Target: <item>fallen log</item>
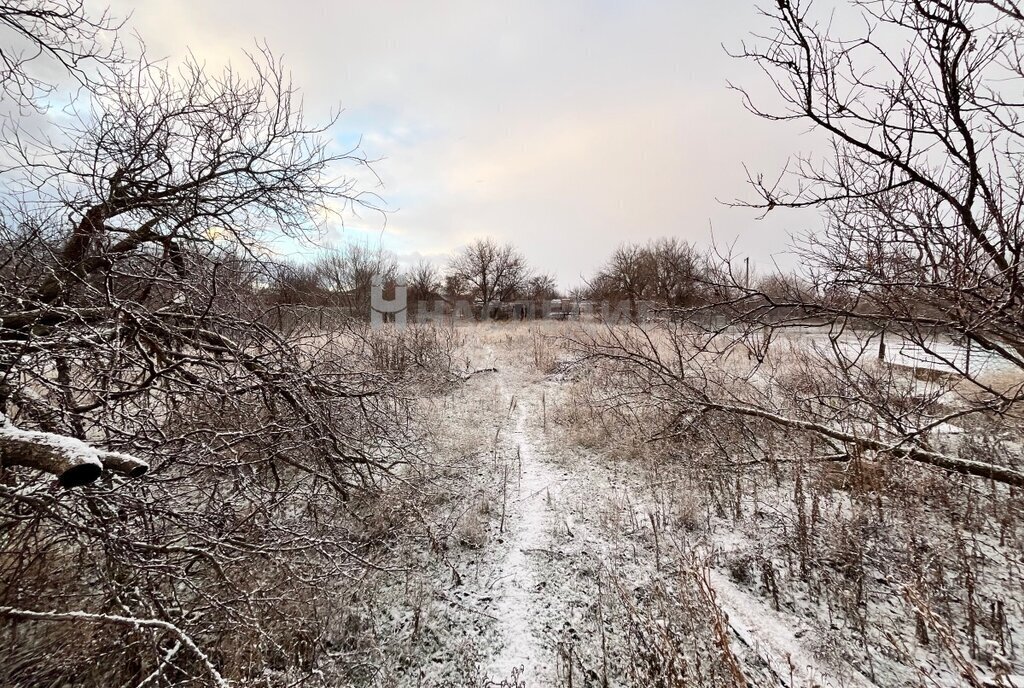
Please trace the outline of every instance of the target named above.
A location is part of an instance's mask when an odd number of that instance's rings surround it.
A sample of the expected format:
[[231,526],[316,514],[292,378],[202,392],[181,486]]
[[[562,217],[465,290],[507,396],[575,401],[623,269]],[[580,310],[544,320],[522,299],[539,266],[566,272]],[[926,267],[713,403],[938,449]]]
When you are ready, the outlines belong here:
[[27,467],[55,475],[62,486],[70,488],[92,483],[101,475],[104,469],[129,477],[138,477],[146,473],[149,467],[147,463],[129,455],[101,450],[75,438],[48,432],[25,430],[15,427],[4,417],[0,415],[0,465]]

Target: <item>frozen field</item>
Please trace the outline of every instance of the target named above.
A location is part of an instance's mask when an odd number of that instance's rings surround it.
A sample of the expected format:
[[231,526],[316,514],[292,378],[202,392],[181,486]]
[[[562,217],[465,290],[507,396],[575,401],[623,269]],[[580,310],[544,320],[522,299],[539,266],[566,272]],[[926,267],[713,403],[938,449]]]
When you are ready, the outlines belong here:
[[[977,649],[957,645],[961,628],[950,629],[948,639],[916,630],[911,590],[900,582],[907,572],[883,559],[913,538],[932,560],[957,559],[963,543],[944,542],[939,519],[922,508],[886,514],[890,534],[857,537],[864,520],[862,496],[838,485],[833,469],[794,480],[786,456],[771,470],[689,466],[678,452],[652,448],[581,407],[594,382],[586,369],[565,364],[555,336],[564,325],[489,325],[463,329],[468,370],[485,370],[443,398],[430,401],[437,464],[418,480],[436,498],[431,539],[411,548],[412,566],[399,583],[382,580],[376,601],[386,681],[398,685],[575,686],[636,685],[892,686],[901,685],[962,686],[953,656],[970,664],[987,685],[1023,686],[1016,655],[1023,641],[1020,542],[992,527],[963,535],[977,564],[973,594],[990,617],[996,600],[1005,617],[997,624],[975,622]],[[952,606],[935,613],[949,624],[964,624]],[[801,543],[794,534],[808,527],[815,531]],[[880,509],[884,495],[872,494],[868,502]]]

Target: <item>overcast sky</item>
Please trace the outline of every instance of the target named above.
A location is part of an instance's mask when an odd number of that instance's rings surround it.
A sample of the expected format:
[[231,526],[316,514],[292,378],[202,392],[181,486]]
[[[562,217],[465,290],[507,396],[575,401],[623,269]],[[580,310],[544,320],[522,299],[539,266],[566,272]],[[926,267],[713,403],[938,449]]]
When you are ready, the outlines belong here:
[[723,45],[734,48],[753,31],[766,28],[750,0],[495,2],[272,0],[115,0],[113,7],[146,42],[150,56],[180,60],[189,49],[212,65],[243,59],[241,51],[263,40],[287,61],[312,116],[324,117],[333,106],[345,108],[335,136],[343,143],[359,135],[385,186],[378,190],[392,209],[386,224],[373,214],[347,222],[340,238],[379,241],[408,261],[420,255],[437,259],[475,237],[488,235],[517,244],[536,267],[555,273],[564,287],[588,277],[620,242],[672,234],[706,246],[712,223],[718,243],[736,242],[737,250],[763,266],[788,248],[788,234],[819,225],[815,212],[780,214],[758,221],[752,211],[727,207],[718,202],[747,195],[743,165],[774,175],[791,155],[814,145],[800,128],[761,121],[742,108],[739,94],[726,88],[729,80],[770,98],[772,92],[752,64],[727,57]]

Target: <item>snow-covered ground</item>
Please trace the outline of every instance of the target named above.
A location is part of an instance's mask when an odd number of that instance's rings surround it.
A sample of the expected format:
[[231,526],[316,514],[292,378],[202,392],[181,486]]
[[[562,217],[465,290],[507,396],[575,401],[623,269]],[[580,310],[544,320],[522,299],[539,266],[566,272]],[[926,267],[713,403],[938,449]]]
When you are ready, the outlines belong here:
[[[572,375],[553,373],[554,345],[543,340],[546,329],[494,325],[466,330],[467,369],[497,369],[475,375],[435,403],[431,411],[434,460],[439,472],[429,479],[441,495],[426,516],[433,525],[432,537],[407,553],[410,572],[404,580],[384,584],[379,592],[377,630],[382,656],[378,685],[448,686],[731,685],[858,687],[898,685],[959,685],[956,675],[909,666],[903,672],[892,670],[892,655],[870,657],[878,648],[849,646],[844,623],[824,615],[800,593],[785,594],[781,608],[757,581],[738,580],[734,563],[742,553],[763,551],[756,532],[757,521],[787,523],[785,487],[764,485],[764,492],[737,506],[752,526],[744,530],[706,503],[683,467],[614,457],[579,442],[558,419],[571,406]],[[880,631],[903,643],[895,626]],[[732,660],[739,663],[742,679],[730,673]],[[990,685],[1012,686],[1006,676]],[[1009,643],[1021,641],[1017,629]]]

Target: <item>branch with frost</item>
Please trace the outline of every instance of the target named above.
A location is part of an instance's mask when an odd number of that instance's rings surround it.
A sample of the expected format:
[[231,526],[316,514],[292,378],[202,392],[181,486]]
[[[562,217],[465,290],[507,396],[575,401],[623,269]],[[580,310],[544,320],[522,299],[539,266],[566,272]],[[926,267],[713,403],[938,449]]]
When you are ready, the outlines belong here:
[[25,430],[16,427],[4,416],[0,415],[0,464],[21,466],[38,470],[55,475],[63,487],[74,487],[92,483],[99,477],[104,469],[132,478],[143,476],[149,469],[148,463],[126,454],[98,449],[78,439],[48,432]]
[[823,424],[784,416],[755,407],[704,400],[693,402],[700,407],[729,414],[760,418],[779,426],[803,430],[862,449],[887,453],[896,457],[918,462],[960,474],[985,478],[1016,487],[1024,487],[1024,473],[1009,467],[952,456],[911,445],[905,447],[899,442],[889,444],[881,441],[848,433]]
[[179,639],[171,648],[169,648],[161,659],[159,664],[155,670],[135,686],[137,688],[142,688],[162,676],[166,668],[170,665],[172,660],[182,648],[182,644]]
[[186,633],[172,623],[157,619],[143,619],[116,615],[96,614],[78,611],[70,612],[45,612],[17,609],[0,605],[0,616],[17,619],[40,621],[81,621],[93,623],[110,624],[140,628],[150,628],[166,631],[172,634],[200,660],[218,688],[231,688],[229,684],[218,671],[210,659]]
[[[606,361],[623,366],[641,381],[645,394],[657,387],[668,387],[680,395],[672,402],[678,405],[679,417],[691,410],[703,412],[712,411],[736,417],[758,418],[779,427],[804,431],[846,446],[880,453],[959,474],[987,479],[1015,487],[1024,487],[1024,472],[1015,467],[954,456],[930,449],[919,442],[920,436],[944,421],[998,408],[998,399],[956,411],[915,430],[902,432],[889,442],[841,430],[827,423],[794,417],[761,406],[716,398],[710,390],[725,383],[713,381],[706,373],[705,368],[685,369],[680,358],[675,361],[665,361],[647,331],[637,327],[632,334],[622,335],[609,329],[607,342],[595,338],[567,340],[582,354],[581,361]],[[680,357],[689,343],[677,339],[679,333],[671,332],[669,337]],[[865,398],[857,399],[878,409],[878,402]],[[707,351],[711,338],[705,344],[694,347],[694,351]],[[665,433],[659,433],[658,438],[665,438]]]

